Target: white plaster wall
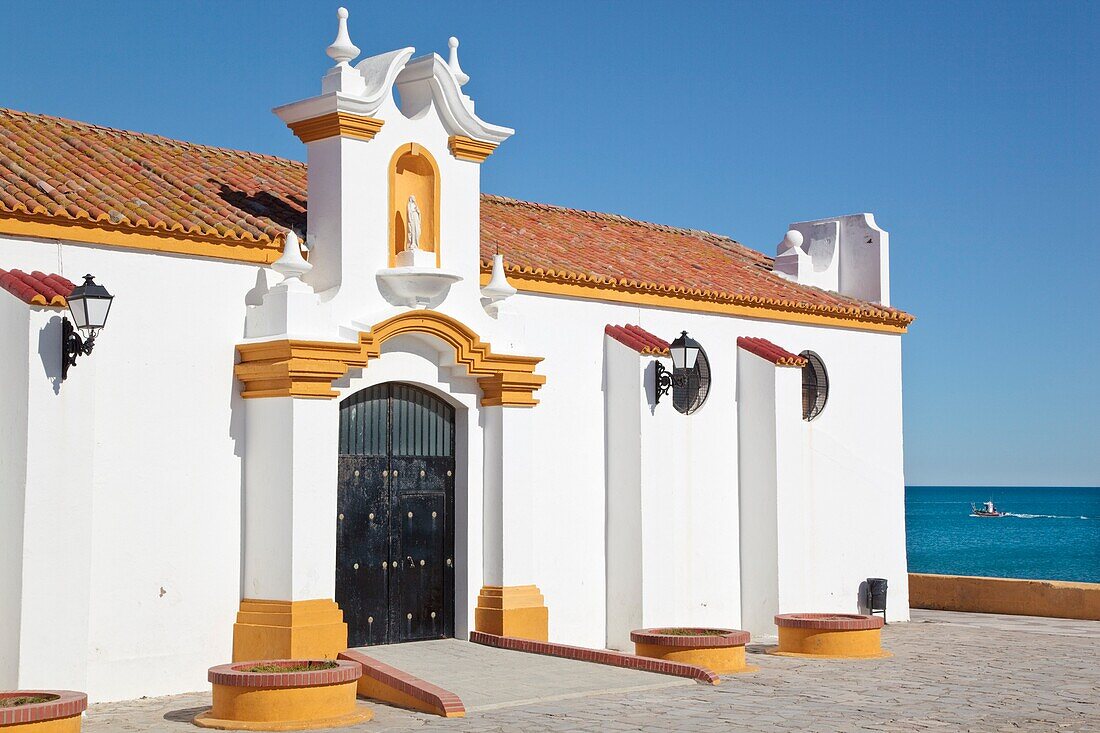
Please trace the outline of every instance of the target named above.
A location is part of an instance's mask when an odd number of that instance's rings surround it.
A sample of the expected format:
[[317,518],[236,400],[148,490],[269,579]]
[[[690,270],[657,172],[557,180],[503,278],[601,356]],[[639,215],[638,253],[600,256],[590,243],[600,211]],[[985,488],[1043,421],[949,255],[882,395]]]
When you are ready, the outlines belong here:
[[755,636],[770,636],[773,631],[773,617],[779,607],[778,586],[778,521],[776,494],[777,480],[776,460],[777,456],[775,402],[776,366],[743,350],[738,350],[737,361],[739,382],[737,408],[739,424],[746,428],[738,432],[740,517],[739,538],[742,627]]
[[[239,264],[77,245],[7,238],[0,240],[0,260],[5,268],[58,272],[74,280],[91,271],[117,298],[92,355],[80,360],[57,396],[38,356],[35,333],[28,390],[33,399],[29,435],[47,434],[79,396],[84,416],[95,415],[84,439],[95,441],[66,464],[66,448],[52,441],[26,451],[43,477],[37,488],[42,508],[80,498],[65,516],[68,532],[62,534],[39,513],[27,515],[26,545],[44,580],[54,577],[52,569],[87,564],[86,643],[83,649],[66,648],[67,656],[87,659],[87,690],[94,701],[206,689],[206,668],[230,657],[232,628],[240,592],[242,406],[233,374],[234,346],[242,337],[244,295],[256,286],[260,268]],[[24,593],[24,612],[47,624],[71,598],[43,585],[33,599]],[[43,651],[82,631],[52,628],[53,643],[43,627],[21,629],[24,646]],[[32,672],[44,663],[41,656],[23,661],[20,684],[48,684]]]
[[606,486],[606,534],[604,545],[606,556],[606,644],[610,649],[631,650],[629,631],[643,627],[643,600],[641,468],[641,406],[644,396],[643,377],[645,373],[640,354],[607,336],[605,343],[604,407],[605,417],[604,429]]
[[0,689],[16,688],[18,680],[22,598],[23,530],[27,448],[28,384],[30,360],[30,308],[17,299],[0,291],[0,332],[0,417],[0,542]]
[[[518,352],[546,357],[539,369],[548,376],[533,425],[539,470],[530,474],[535,506],[530,518],[539,585],[550,609],[550,636],[560,642],[597,645],[610,640],[605,622],[628,612],[606,608],[610,588],[631,588],[629,580],[607,579],[605,569],[634,550],[630,533],[622,535],[626,547],[601,547],[611,536],[599,532],[606,521],[607,488],[597,482],[621,457],[602,455],[605,440],[594,429],[604,420],[604,377],[619,370],[600,364],[604,325],[634,323],[670,341],[684,328],[705,346],[711,361],[715,381],[708,402],[695,416],[683,417],[664,402],[649,413],[648,396],[640,402],[640,464],[644,624],[743,624],[740,573],[778,573],[782,542],[770,549],[740,540],[740,511],[755,511],[753,500],[741,505],[738,458],[757,452],[755,430],[738,433],[736,338],[740,336],[762,336],[796,353],[809,347],[822,355],[834,381],[829,406],[812,426],[801,421],[799,369],[780,369],[788,383],[777,405],[776,384],[769,396],[773,409],[792,413],[781,431],[787,446],[784,485],[803,488],[800,509],[777,514],[773,531],[802,540],[786,554],[800,556],[794,564],[783,558],[791,601],[811,609],[857,611],[856,588],[870,574],[891,579],[891,619],[907,618],[900,401],[900,336],[520,294],[507,303],[525,322],[517,343]],[[832,464],[807,485],[803,474],[824,461]],[[877,525],[866,534],[851,531],[853,516],[858,525]],[[640,387],[651,391],[651,376],[647,373]],[[792,447],[791,434],[803,442]]]
[[70,652],[88,648],[91,553],[93,528],[89,520],[93,512],[94,448],[96,437],[89,428],[95,425],[96,363],[90,358],[80,359],[63,384],[60,380],[62,310],[34,308],[30,313],[28,411],[32,425],[27,437],[23,557],[23,589],[19,679],[20,686],[85,689],[87,681],[87,656]]

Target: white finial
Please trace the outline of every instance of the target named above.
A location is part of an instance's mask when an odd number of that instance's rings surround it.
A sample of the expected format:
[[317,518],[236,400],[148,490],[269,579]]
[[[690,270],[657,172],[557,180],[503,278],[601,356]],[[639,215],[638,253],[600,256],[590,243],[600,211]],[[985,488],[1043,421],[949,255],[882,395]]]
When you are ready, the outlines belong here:
[[517,289],[508,282],[504,269],[502,254],[494,254],[492,274],[490,280],[481,290],[482,296],[489,300],[491,306],[517,293]]
[[349,35],[347,25],[348,12],[346,8],[340,7],[337,12],[338,18],[338,32],[335,40],[326,50],[326,54],[340,65],[345,65],[360,54],[360,49],[353,44]]
[[459,63],[458,52],[459,41],[457,37],[451,36],[448,41],[449,50],[450,48],[448,66],[455,77],[460,87],[467,83],[470,77],[462,71]]
[[791,228],[785,235],[783,240],[778,248],[780,254],[781,253],[797,247],[800,250],[804,242],[804,237],[802,233]]
[[286,236],[282,256],[272,264],[272,268],[284,276],[284,282],[298,279],[312,269],[312,265],[304,259],[301,252],[299,240],[294,231],[289,231]]

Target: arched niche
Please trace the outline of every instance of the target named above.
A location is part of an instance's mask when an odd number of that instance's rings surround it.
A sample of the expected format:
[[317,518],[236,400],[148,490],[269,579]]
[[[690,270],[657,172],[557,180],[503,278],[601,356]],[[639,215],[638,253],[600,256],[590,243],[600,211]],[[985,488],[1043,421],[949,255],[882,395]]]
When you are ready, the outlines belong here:
[[415,196],[421,217],[420,249],[436,254],[436,266],[440,266],[439,237],[439,195],[440,187],[438,166],[432,155],[420,145],[415,143],[407,143],[400,146],[392,156],[389,167],[389,261],[391,268],[395,263],[397,254],[404,250],[407,230],[407,202],[410,195]]

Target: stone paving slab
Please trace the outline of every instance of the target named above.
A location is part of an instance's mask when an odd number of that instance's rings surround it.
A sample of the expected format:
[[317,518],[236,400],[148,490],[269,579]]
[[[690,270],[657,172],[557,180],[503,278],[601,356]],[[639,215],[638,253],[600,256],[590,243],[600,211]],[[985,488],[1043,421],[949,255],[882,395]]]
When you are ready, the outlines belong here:
[[694,680],[560,658],[499,649],[456,639],[444,639],[422,642],[360,648],[360,652],[439,686],[459,696],[468,712],[489,710],[541,702],[557,701],[597,694],[632,692],[681,685],[695,685]]
[[[883,631],[884,645],[896,655],[889,659],[823,661],[768,656],[759,645],[751,647],[751,662],[760,666],[760,672],[727,677],[719,687],[692,683],[652,689],[588,695],[470,713],[467,718],[447,719],[408,712],[373,703],[375,721],[342,730],[362,733],[427,729],[476,733],[619,731],[706,733],[722,731],[831,733],[865,731],[917,733],[957,732],[1100,733],[1100,622],[916,611],[913,623],[890,624]],[[209,694],[194,694],[91,706],[85,720],[84,733],[151,731],[155,733],[194,733],[190,718],[209,703]]]

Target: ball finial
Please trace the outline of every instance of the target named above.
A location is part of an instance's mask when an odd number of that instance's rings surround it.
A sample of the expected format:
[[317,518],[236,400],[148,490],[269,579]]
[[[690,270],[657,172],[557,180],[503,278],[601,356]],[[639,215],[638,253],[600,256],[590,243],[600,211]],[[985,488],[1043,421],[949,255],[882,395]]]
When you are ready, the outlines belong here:
[[469,76],[463,72],[460,66],[458,58],[458,51],[459,41],[456,36],[451,36],[448,40],[448,44],[450,51],[448,65],[455,77],[460,87],[469,81]]
[[360,50],[351,41],[347,26],[348,12],[345,7],[340,7],[337,12],[338,20],[338,30],[336,38],[326,50],[327,55],[339,64],[346,64],[359,55]]

